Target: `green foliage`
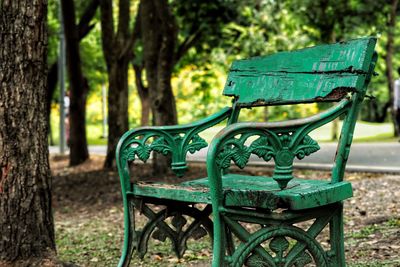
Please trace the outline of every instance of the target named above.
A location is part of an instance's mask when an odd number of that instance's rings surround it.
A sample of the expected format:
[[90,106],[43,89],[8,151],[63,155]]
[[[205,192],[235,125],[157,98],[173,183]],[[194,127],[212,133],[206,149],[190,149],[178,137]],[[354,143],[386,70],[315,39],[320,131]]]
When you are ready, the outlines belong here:
[[173,1],[171,5],[176,18],[179,29],[178,40],[180,44],[177,49],[178,58],[186,48],[190,48],[190,53],[185,54],[185,57],[175,66],[179,69],[188,64],[199,61],[203,64],[212,63],[206,55],[211,53],[214,48],[219,46],[223,41],[221,34],[225,24],[240,19],[240,17],[238,5],[239,1],[231,0],[208,0],[204,1]]
[[225,46],[229,47],[229,52],[234,58],[241,57],[239,58],[263,55],[285,50],[291,50],[309,45],[309,38],[301,32],[301,27],[298,19],[279,1],[264,1],[259,1],[259,4],[245,4],[241,10],[241,20],[237,21],[233,21],[226,26],[223,31],[224,34]]
[[80,48],[82,59],[82,63],[83,71],[85,75],[88,80],[90,89],[91,89],[90,94],[97,94],[101,95],[101,85],[107,83],[107,72],[102,50],[101,47],[101,28],[99,19],[97,14],[92,23],[96,24],[89,34],[82,40],[80,44]]
[[179,115],[179,123],[187,123],[207,116],[215,113],[225,106],[229,106],[231,101],[229,98],[221,97],[222,90],[226,77],[224,70],[217,66],[211,64],[207,64],[201,68],[195,65],[188,65],[180,71],[180,75],[173,77],[172,82],[175,92]]
[[48,5],[48,59],[48,63],[49,65],[53,63],[57,60],[58,55],[59,43],[59,33],[60,29],[59,16],[59,2],[54,0],[49,0]]
[[[184,51],[176,64],[172,82],[177,104],[179,123],[186,123],[214,113],[222,107],[230,104],[230,99],[221,95],[227,72],[232,61],[236,59],[268,54],[284,50],[291,50],[309,46],[323,42],[330,42],[333,38],[337,40],[348,39],[368,35],[380,35],[377,50],[380,57],[375,70],[379,75],[372,80],[368,94],[376,97],[375,102],[367,101],[362,114],[362,119],[376,121],[389,97],[385,72],[386,67],[384,61],[386,38],[385,33],[388,7],[388,1],[362,0],[298,1],[294,0],[276,1],[272,0],[246,1],[233,0],[181,1],[169,1],[179,27],[177,53]],[[89,98],[93,100],[87,117],[89,122],[98,123],[101,117],[101,86],[108,83],[102,51],[100,34],[99,11],[91,23],[96,25],[91,32],[82,40],[80,44],[84,75],[88,78],[90,87]],[[250,116],[260,121],[269,120],[273,121],[310,115],[327,107],[312,105],[306,105],[298,107],[290,106],[251,109],[243,112],[243,118]],[[49,0],[48,18],[49,32],[49,44],[48,63],[53,63],[57,59],[59,34],[58,1]],[[130,126],[138,126],[140,119],[140,103],[134,83],[134,74],[130,70],[129,75],[130,92],[129,101]],[[134,48],[136,63],[141,63],[143,48],[139,39]],[[88,2],[76,1],[77,18],[78,20]],[[138,1],[134,1],[130,17],[135,18]],[[393,56],[395,70],[400,66],[400,57]],[[400,48],[400,38],[395,38],[395,49]]]

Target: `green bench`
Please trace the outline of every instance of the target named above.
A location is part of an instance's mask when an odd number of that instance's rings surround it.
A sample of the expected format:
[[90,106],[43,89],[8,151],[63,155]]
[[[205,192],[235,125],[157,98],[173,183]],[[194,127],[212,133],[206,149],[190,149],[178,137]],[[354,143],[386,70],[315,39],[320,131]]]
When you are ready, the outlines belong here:
[[[377,59],[375,48],[376,38],[368,37],[335,44],[317,46],[300,50],[235,61],[231,66],[223,94],[233,98],[233,105],[222,110],[218,113],[195,123],[177,126],[146,127],[129,130],[120,140],[117,150],[117,165],[121,181],[124,211],[124,244],[119,266],[128,266],[134,249],[141,258],[147,251],[147,244],[151,236],[160,240],[169,239],[177,256],[182,257],[186,249],[186,243],[189,238],[197,238],[209,234],[213,243],[212,267],[229,266],[338,266],[345,266],[343,227],[343,200],[352,197],[352,185],[343,179],[357,117]],[[301,159],[319,150],[318,143],[308,135],[313,130],[341,116],[343,124],[330,180],[301,179],[293,177],[293,162],[295,158]],[[135,181],[131,182],[130,163],[136,160],[146,161],[152,152],[171,156],[171,167],[178,177],[184,176],[187,167],[186,155],[197,151],[208,146],[207,163],[207,176],[175,184]],[[337,102],[332,108],[307,118],[277,122],[239,122],[241,109],[272,105],[281,105],[332,101]],[[245,167],[252,153],[266,161],[274,160],[274,171],[272,177],[233,174],[228,170],[233,163],[241,168]],[[225,120],[228,125],[215,136],[209,145],[198,133]],[[139,230],[135,225],[135,211],[147,217],[149,221]],[[325,227],[329,229],[329,244],[322,246],[317,237]]]

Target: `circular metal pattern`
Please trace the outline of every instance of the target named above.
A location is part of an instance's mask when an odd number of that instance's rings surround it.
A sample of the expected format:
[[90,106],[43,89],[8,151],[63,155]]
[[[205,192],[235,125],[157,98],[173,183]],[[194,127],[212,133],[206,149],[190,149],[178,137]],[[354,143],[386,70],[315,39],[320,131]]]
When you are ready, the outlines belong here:
[[285,166],[291,166],[293,162],[294,156],[293,152],[292,152],[287,149],[282,149],[276,153],[275,160],[278,165]]
[[[328,266],[328,262],[325,252],[318,242],[306,232],[299,228],[294,226],[277,226],[273,227],[269,227],[263,228],[252,234],[247,242],[240,245],[237,249],[232,257],[233,267],[240,267],[250,260],[256,263],[251,266],[258,266],[262,267],[267,266],[291,266],[300,262],[303,258],[299,258],[305,255],[314,260],[314,261],[317,266],[324,267]],[[291,260],[285,257],[283,252],[287,250],[286,240],[285,236],[291,238],[305,245],[305,249],[306,252]],[[265,255],[260,256],[255,253],[255,249],[263,249],[260,245],[271,238],[270,247],[272,243],[272,251],[277,254],[275,258],[264,249]],[[281,242],[281,246],[277,245]],[[258,260],[253,258],[259,258]]]

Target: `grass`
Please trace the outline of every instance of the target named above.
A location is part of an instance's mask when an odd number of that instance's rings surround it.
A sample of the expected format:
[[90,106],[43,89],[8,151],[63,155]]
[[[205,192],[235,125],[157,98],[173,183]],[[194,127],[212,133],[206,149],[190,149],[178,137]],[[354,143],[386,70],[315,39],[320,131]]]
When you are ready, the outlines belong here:
[[[113,209],[106,211],[102,211],[95,217],[76,218],[76,216],[65,218],[61,221],[59,216],[56,215],[56,240],[58,249],[58,253],[60,260],[88,267],[116,266],[120,256],[120,251],[122,243],[122,225],[118,224],[123,220],[119,216],[123,211],[119,209]],[[162,242],[150,238],[149,250],[143,259],[140,259],[137,254],[133,255],[130,266],[145,267],[173,267],[196,266],[208,266],[211,255],[210,244],[210,238],[203,238],[199,240],[190,242],[188,249],[182,259],[177,259],[172,250],[170,241]],[[351,244],[351,239],[355,240],[363,239],[368,240],[369,236],[377,231],[397,227],[399,222],[399,219],[392,219],[384,225],[372,225],[366,226],[357,231],[353,232],[346,240]],[[365,260],[367,255],[362,255],[358,254],[359,259],[354,259],[347,263],[349,267],[367,267],[390,266],[399,266],[392,260]],[[117,224],[114,220],[120,221]],[[365,253],[370,253],[370,251],[365,251]]]
[[355,239],[366,238],[375,233],[375,232],[380,230],[380,228],[376,225],[369,225],[367,226],[366,226],[357,231],[355,231],[351,233],[350,237]]
[[[69,262],[80,266],[95,267],[117,266],[120,255],[120,251],[123,243],[122,221],[122,210],[118,209],[112,209],[101,211],[95,217],[83,216],[79,217],[76,213],[72,218],[64,214],[56,213],[56,240],[59,259],[64,262]],[[157,267],[164,267],[169,266],[179,267],[188,266],[188,263],[193,264],[200,261],[208,261],[210,258],[210,240],[208,237],[195,241],[188,242],[188,249],[182,259],[177,258],[171,248],[171,243],[168,239],[164,242],[152,239],[149,240],[149,251],[142,260],[137,254],[133,255],[130,266]]]
[[76,263],[80,265],[91,266],[98,266],[99,262],[104,266],[115,266],[120,254],[119,247],[120,241],[120,237],[117,237],[109,231],[110,227],[104,221],[98,220],[90,220],[74,225],[69,225],[68,222],[58,222],[56,230],[57,236],[57,243],[59,258],[63,261]]

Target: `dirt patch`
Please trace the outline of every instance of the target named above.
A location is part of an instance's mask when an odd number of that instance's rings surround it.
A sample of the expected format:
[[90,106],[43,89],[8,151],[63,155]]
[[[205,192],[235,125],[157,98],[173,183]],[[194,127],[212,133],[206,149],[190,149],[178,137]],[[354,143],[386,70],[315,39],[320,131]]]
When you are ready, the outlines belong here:
[[[102,169],[103,157],[95,156],[80,166],[72,168],[68,167],[68,161],[67,157],[53,156],[50,161],[53,175],[53,199],[59,255],[62,260],[75,263],[81,266],[111,266],[117,263],[122,243],[123,215],[119,179],[117,171],[106,171]],[[346,255],[349,266],[400,266],[400,203],[400,176],[380,174],[362,173],[347,173],[346,180],[352,181],[355,196],[345,202],[345,233]],[[207,266],[210,256],[209,244],[200,254],[196,251],[188,251],[184,259],[178,260],[170,253],[161,254],[154,251],[163,249],[160,244],[156,244],[158,249],[151,249],[144,260],[134,259],[131,266]],[[134,179],[139,179],[145,181],[158,181],[151,174],[151,165],[141,164],[135,173]],[[329,173],[322,171],[312,171],[302,170],[295,173],[297,177],[321,179],[329,179]],[[190,165],[190,169],[184,179],[189,180],[194,177],[206,177],[206,171],[203,164]],[[253,167],[244,171],[236,170],[241,173],[270,176],[273,170],[267,168]],[[182,182],[171,173],[162,178],[170,182]],[[202,259],[193,255],[205,255]]]

